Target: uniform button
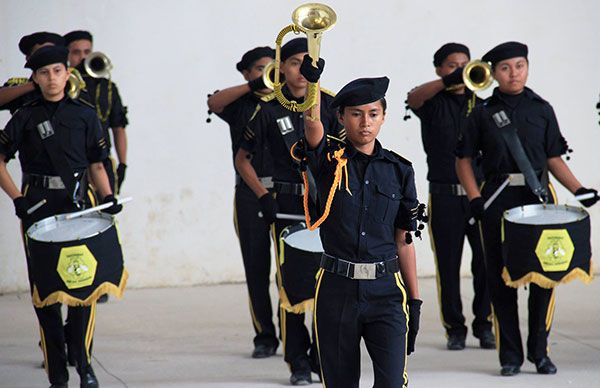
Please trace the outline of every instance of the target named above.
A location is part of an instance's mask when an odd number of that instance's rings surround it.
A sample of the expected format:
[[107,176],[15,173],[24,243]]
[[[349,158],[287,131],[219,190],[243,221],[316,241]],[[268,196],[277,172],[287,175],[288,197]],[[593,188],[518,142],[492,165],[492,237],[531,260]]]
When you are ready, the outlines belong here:
[[367,211],[368,209],[367,205],[366,207],[365,205],[364,210]]
[[367,234],[365,232],[361,232],[361,236],[365,236]]
[[366,180],[365,183],[367,186],[369,184],[369,180]]
[[392,194],[392,198],[395,198],[395,194]]
[[300,113],[299,118],[302,118],[304,116],[301,114]]

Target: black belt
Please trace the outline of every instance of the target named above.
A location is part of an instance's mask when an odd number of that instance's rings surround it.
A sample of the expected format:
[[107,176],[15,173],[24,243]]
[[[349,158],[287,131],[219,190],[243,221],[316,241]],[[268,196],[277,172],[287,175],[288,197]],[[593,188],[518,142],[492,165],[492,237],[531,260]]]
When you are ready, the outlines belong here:
[[466,196],[466,192],[461,184],[449,184],[430,182],[429,185],[429,192],[432,194],[453,195],[456,196]]
[[326,271],[351,279],[362,280],[372,280],[386,276],[399,271],[399,266],[398,257],[383,261],[371,263],[356,263],[337,258],[325,253],[321,257],[320,267]]
[[66,188],[60,176],[51,176],[45,175],[24,173],[22,179],[23,183],[33,187],[39,187],[52,190],[60,190]]
[[302,196],[304,193],[304,185],[301,183],[278,182],[274,182],[273,185],[275,191],[279,194],[284,194]]

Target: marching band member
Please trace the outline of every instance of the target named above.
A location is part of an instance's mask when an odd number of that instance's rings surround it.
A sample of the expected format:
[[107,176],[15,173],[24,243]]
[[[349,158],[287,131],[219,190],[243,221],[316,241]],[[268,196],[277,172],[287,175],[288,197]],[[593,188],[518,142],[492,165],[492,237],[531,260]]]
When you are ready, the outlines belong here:
[[[377,138],[385,119],[386,106],[385,95],[389,82],[387,77],[357,79],[344,86],[331,103],[331,107],[337,109],[339,121],[345,127],[347,140],[343,142],[327,136],[319,116],[319,106],[305,116],[305,134],[309,167],[315,175],[321,213],[329,216],[319,225],[324,252],[317,278],[314,319],[324,386],[334,388],[358,388],[360,376],[360,342],[362,338],[372,359],[375,378],[374,387],[407,387],[406,355],[413,352],[419,325],[420,306],[414,246],[410,242],[410,231],[416,231],[416,218],[419,211],[412,164],[404,158],[383,148]],[[311,66],[306,56],[302,69]]]
[[[501,219],[504,211],[517,206],[539,203],[539,198],[556,202],[554,193],[548,198],[547,170],[564,186],[575,195],[598,192],[583,187],[560,157],[567,151],[567,145],[561,133],[552,106],[526,86],[529,67],[527,46],[518,42],[506,42],[495,47],[483,56],[482,60],[491,63],[493,76],[499,83],[492,96],[473,109],[457,147],[456,170],[461,183],[466,190],[473,216],[480,222],[484,247],[488,285],[493,308],[502,376],[511,376],[519,373],[524,357],[519,324],[517,300],[517,289],[509,287],[504,283],[501,276],[503,265],[501,231]],[[541,374],[555,374],[557,369],[548,356],[548,339],[554,311],[555,289],[542,288],[533,283],[529,285],[527,359],[535,364],[537,372]],[[519,159],[527,162],[539,180],[530,191],[518,165]],[[480,192],[472,167],[472,159],[482,152],[482,164],[485,184]],[[509,173],[511,177],[509,186],[505,188],[484,212],[484,198],[489,198]],[[504,135],[504,130],[511,130],[517,143],[522,144],[523,156],[512,156],[517,147],[508,146],[509,141]],[[592,206],[597,200],[598,196],[581,202],[586,206]]]
[[[303,214],[303,190],[302,179],[296,164],[290,154],[290,147],[304,136],[303,113],[287,110],[271,95],[262,99],[265,103],[249,123],[244,133],[244,138],[236,155],[235,164],[240,175],[258,199],[265,223],[271,224],[274,244],[276,248],[277,278],[280,295],[280,328],[285,361],[289,364],[291,371],[290,381],[292,385],[305,385],[312,382],[311,370],[318,374],[316,346],[304,324],[304,313],[311,305],[313,299],[299,300],[297,290],[282,287],[282,278],[286,277],[287,267],[279,263],[293,261],[292,257],[280,257],[279,244],[280,232],[294,222],[275,218],[277,212],[296,214]],[[300,72],[300,64],[308,50],[306,38],[297,38],[287,42],[281,49],[281,73],[286,77],[283,92],[287,99],[303,100],[309,82]],[[274,193],[269,192],[259,180],[251,161],[251,154],[259,144],[266,144],[273,161]],[[321,114],[325,129],[334,134],[339,128],[334,112],[327,107],[334,97],[321,90],[320,96],[323,102]],[[307,284],[314,284],[315,273],[308,270],[303,276],[307,279]]]
[[[0,110],[9,110],[12,115],[13,113],[24,104],[39,97],[39,91],[35,88],[34,83],[30,78],[10,78],[0,89]],[[26,60],[39,48],[50,45],[65,46],[64,38],[57,34],[49,32],[38,32],[22,37],[18,45]]]
[[[452,350],[464,350],[467,330],[463,313],[460,291],[460,268],[465,235],[470,245],[472,252],[471,269],[473,276],[474,297],[472,306],[474,315],[472,325],[473,335],[479,339],[481,348],[490,349],[495,348],[495,339],[491,329],[491,307],[485,279],[485,267],[479,232],[477,225],[469,225],[469,203],[456,175],[454,152],[461,124],[465,120],[473,93],[463,85],[462,69],[470,60],[469,48],[460,43],[447,43],[435,52],[433,62],[436,73],[440,78],[417,87],[409,92],[407,100],[409,106],[421,120],[421,133],[424,147],[427,157],[430,198],[428,207],[430,236],[436,267],[438,294],[441,320],[447,334],[447,349]],[[481,172],[475,162],[473,166],[477,180],[481,182]]]
[[[255,334],[252,358],[266,358],[275,354],[278,346],[278,341],[275,330],[269,289],[270,285],[271,261],[269,227],[258,215],[260,208],[257,198],[249,187],[236,172],[234,218],[243,260],[249,296],[250,311]],[[215,113],[229,125],[234,158],[238,150],[245,129],[252,116],[260,109],[260,98],[270,93],[262,79],[263,69],[274,59],[274,50],[269,47],[256,47],[243,55],[236,67],[247,82],[218,91],[210,95],[207,102],[210,110]],[[265,144],[254,148],[251,158],[251,163],[263,185],[268,189],[272,189],[272,163]]]
[[[106,212],[116,215],[121,209],[112,193],[102,162],[107,154],[107,146],[95,112],[86,105],[65,96],[65,88],[69,75],[67,68],[68,50],[64,47],[52,46],[38,49],[28,60],[25,66],[33,71],[32,79],[41,90],[40,98],[32,101],[18,110],[8,123],[5,130],[0,132],[0,186],[14,202],[16,215],[21,219],[23,234],[35,222],[52,215],[78,210],[76,204],[86,192],[87,185],[81,183],[79,191],[71,192],[70,188],[78,186],[72,180],[80,181],[88,168],[105,203],[113,204]],[[60,302],[42,307],[34,307],[39,323],[46,370],[52,387],[56,388],[69,386],[65,349],[65,331],[63,327]],[[69,331],[70,343],[74,348],[77,370],[81,380],[81,387],[98,387],[98,383],[91,365],[91,345],[95,321],[95,301],[89,306],[69,308],[70,327]],[[6,163],[13,158],[18,151],[23,177],[23,187],[18,189],[7,171]],[[31,290],[35,304],[36,279],[32,278],[30,257],[26,255]],[[46,199],[47,203],[30,215],[28,210],[41,199]],[[62,179],[62,171],[67,171],[66,176],[69,180]],[[42,125],[49,122],[51,130]],[[65,161],[57,166],[56,161]],[[54,137],[51,144],[48,139]]]

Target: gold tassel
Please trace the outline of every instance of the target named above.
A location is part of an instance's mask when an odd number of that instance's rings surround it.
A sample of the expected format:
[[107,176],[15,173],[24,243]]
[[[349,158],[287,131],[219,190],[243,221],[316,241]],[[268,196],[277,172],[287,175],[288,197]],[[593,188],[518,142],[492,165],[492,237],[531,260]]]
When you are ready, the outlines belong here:
[[585,284],[589,284],[593,279],[593,270],[590,262],[590,269],[589,274],[579,268],[575,268],[567,274],[557,281],[551,279],[537,272],[530,272],[517,280],[512,280],[507,268],[503,267],[502,277],[506,285],[510,287],[517,288],[525,285],[529,283],[533,283],[543,288],[549,289],[557,286],[562,283],[565,284],[576,279],[580,279]]

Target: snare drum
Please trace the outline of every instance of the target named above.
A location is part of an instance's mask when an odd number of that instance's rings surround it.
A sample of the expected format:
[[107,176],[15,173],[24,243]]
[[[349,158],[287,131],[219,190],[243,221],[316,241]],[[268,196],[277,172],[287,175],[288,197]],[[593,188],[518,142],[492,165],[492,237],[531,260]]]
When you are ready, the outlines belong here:
[[123,256],[116,226],[112,216],[99,212],[71,219],[67,219],[65,214],[45,218],[33,224],[27,231],[27,247],[30,258],[30,268],[33,285],[33,302],[36,307],[43,307],[58,302],[73,306],[90,305],[102,294],[109,293],[119,298],[122,296],[128,274],[123,265]]
[[284,299],[282,302],[283,307],[291,311],[296,311],[293,307],[305,301],[314,299],[315,285],[315,277],[320,265],[320,262],[323,251],[318,228],[313,231],[309,231],[306,227],[305,223],[300,223],[289,226],[282,230],[281,234],[280,253],[280,265],[283,288],[289,302],[288,304]]
[[513,208],[504,212],[502,223],[502,236],[503,258],[505,267],[502,276],[508,286],[515,287],[531,282],[545,288],[551,288],[559,284],[568,282],[577,277],[586,283],[592,280],[590,232],[590,221],[589,214],[582,208],[563,205],[548,205],[536,204]]

